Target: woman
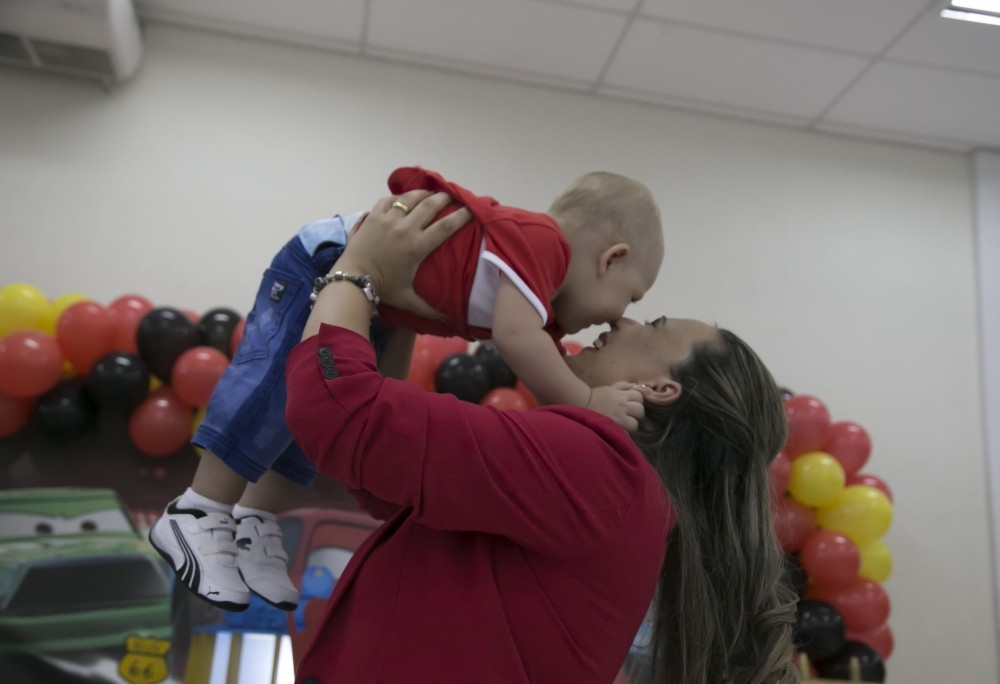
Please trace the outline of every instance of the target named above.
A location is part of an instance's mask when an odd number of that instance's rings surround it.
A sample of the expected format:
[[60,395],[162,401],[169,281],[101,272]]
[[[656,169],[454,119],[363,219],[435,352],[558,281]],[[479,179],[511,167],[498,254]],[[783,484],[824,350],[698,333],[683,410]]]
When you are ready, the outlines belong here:
[[434,223],[448,196],[415,192],[379,201],[336,265],[337,273],[319,292],[301,343],[289,357],[287,420],[293,434],[318,469],[344,482],[368,511],[388,521],[361,546],[335,589],[317,637],[298,665],[298,682],[609,683],[615,678],[653,594],[656,619],[650,682],[792,682],[790,634],[795,604],[779,582],[782,564],[770,517],[766,466],[785,441],[785,421],[779,390],[761,361],[734,335],[697,321],[660,319],[644,326],[624,318],[569,363],[578,376],[593,386],[617,383],[629,392],[628,411],[638,426],[631,436],[611,421],[585,409],[555,406],[511,413],[465,403],[379,376],[367,334],[376,296],[396,306],[427,311],[411,287],[419,261],[470,218],[462,210]]

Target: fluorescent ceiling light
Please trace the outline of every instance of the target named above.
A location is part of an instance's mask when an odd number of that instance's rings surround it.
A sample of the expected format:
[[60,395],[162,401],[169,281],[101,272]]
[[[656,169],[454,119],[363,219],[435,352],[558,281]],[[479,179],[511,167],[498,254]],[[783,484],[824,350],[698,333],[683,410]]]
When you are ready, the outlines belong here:
[[941,11],[941,16],[945,18],[956,19],[981,23],[1000,26],[1000,16],[996,16],[988,14],[983,14],[975,12],[968,12],[946,9]]
[[995,13],[1000,14],[1000,0],[952,0],[951,7],[978,11]]

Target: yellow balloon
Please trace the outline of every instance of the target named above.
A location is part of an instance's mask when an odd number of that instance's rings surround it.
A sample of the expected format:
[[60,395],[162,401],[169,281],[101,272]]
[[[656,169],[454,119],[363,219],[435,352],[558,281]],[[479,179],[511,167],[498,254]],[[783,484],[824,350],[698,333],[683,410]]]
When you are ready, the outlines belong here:
[[789,491],[794,499],[808,506],[821,507],[833,503],[844,489],[846,476],[840,462],[832,456],[823,452],[810,452],[793,459],[791,466],[791,475]]
[[[192,438],[206,415],[206,407],[200,407],[195,413],[192,430]],[[192,446],[198,457],[202,457],[205,450],[193,444]]]
[[892,519],[892,504],[883,492],[873,487],[862,485],[852,485],[845,488],[835,502],[817,512],[817,523],[821,528],[839,531],[856,543],[859,549],[868,545],[882,537],[890,527]]
[[51,301],[47,309],[42,325],[41,329],[51,335],[55,336],[56,332],[56,328],[59,318],[67,307],[78,302],[91,299],[85,295],[77,293],[67,293]]
[[890,576],[893,566],[892,554],[884,542],[878,540],[860,549],[861,564],[859,574],[861,576],[881,584]]
[[49,308],[49,303],[43,292],[33,285],[23,283],[12,283],[0,289],[0,335],[20,330],[41,330]]
[[150,392],[154,391],[159,388],[163,386],[163,383],[157,378],[150,373],[149,390]]

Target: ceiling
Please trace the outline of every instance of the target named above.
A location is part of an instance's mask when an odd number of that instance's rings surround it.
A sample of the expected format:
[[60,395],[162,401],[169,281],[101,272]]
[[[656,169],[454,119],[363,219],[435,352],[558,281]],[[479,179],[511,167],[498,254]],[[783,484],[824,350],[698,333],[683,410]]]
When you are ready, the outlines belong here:
[[959,151],[1000,147],[1000,27],[940,18],[945,0],[281,0],[134,0],[141,18],[332,50],[341,53],[481,75],[688,110],[760,120],[799,128],[905,142]]

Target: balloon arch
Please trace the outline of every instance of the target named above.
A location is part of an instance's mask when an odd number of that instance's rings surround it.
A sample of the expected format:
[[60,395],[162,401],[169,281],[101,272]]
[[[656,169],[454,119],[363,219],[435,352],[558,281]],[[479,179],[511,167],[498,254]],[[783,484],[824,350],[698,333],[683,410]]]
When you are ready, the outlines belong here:
[[[43,434],[64,440],[75,439],[92,427],[99,410],[126,413],[130,440],[140,452],[151,457],[170,455],[188,445],[214,387],[234,355],[243,333],[244,319],[232,309],[216,308],[202,314],[171,307],[157,307],[142,295],[125,294],[105,306],[81,294],[68,294],[51,301],[33,285],[17,283],[0,288],[0,439],[15,435],[34,418]],[[832,422],[827,408],[818,398],[785,391],[788,442],[769,467],[776,531],[785,555],[785,580],[799,595],[795,633],[796,647],[821,677],[847,679],[853,659],[866,681],[883,681],[885,664],[893,649],[889,598],[882,585],[892,572],[892,555],[883,540],[892,520],[892,491],[878,476],[862,471],[870,457],[871,441],[863,427],[851,421]],[[532,393],[519,381],[494,348],[480,344],[472,353],[466,339],[417,336],[408,379],[431,391],[450,393],[461,399],[502,409],[525,410],[538,405]],[[581,351],[577,342],[566,342],[570,355]]]

